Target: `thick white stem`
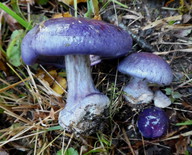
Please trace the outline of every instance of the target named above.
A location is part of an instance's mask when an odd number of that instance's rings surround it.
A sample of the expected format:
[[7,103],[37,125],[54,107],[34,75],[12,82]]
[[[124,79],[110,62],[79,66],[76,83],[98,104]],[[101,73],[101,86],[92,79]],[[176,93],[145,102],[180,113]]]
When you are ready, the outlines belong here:
[[89,56],[79,55],[69,55],[65,56],[66,71],[67,75],[68,90],[67,103],[73,105],[81,100],[89,94],[100,93],[95,87],[91,76],[90,67],[90,63]]
[[152,101],[154,95],[153,94],[153,93],[149,88],[147,84],[147,81],[143,79],[137,78],[132,78],[126,87],[125,86],[123,90],[124,92],[124,96],[127,101],[133,104],[150,103],[148,102]]
[[109,107],[109,101],[108,97],[100,93],[95,87],[91,76],[90,67],[90,63],[89,56],[81,55],[67,55],[65,58],[66,69],[68,85],[67,103],[64,109],[60,112],[59,117],[59,124],[64,128],[68,130],[74,129],[79,132],[83,130],[90,130],[88,129],[92,127],[85,121],[85,117],[87,121],[88,121],[92,120],[103,112],[105,108]]

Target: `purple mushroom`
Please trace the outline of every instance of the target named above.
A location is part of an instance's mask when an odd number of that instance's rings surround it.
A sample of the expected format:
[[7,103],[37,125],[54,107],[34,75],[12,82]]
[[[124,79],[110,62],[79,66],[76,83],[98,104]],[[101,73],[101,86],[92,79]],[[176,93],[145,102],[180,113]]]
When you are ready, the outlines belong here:
[[139,130],[143,137],[147,138],[151,138],[152,139],[160,137],[166,133],[168,129],[169,124],[169,120],[166,114],[161,108],[156,107],[153,107],[145,109],[139,114],[138,118],[137,123],[137,125]]
[[67,103],[64,109],[59,113],[59,124],[65,129],[71,131],[84,132],[94,127],[94,123],[91,122],[102,115],[104,110],[108,107],[110,102],[107,96],[98,91],[95,87],[91,76],[89,55],[96,55],[104,57],[111,57],[113,58],[122,56],[128,53],[132,46],[132,39],[128,33],[116,26],[97,20],[91,20],[84,18],[76,18],[70,17],[68,18],[57,18],[48,20],[36,26],[30,31],[27,34],[23,40],[22,45],[22,57],[24,62],[28,65],[34,64],[42,56],[48,56],[52,57],[59,56],[65,56],[65,64],[67,76],[68,86]]
[[[165,85],[169,85],[172,81],[173,78],[172,71],[169,65],[160,57],[151,53],[142,52],[140,53],[135,53],[130,55],[120,62],[118,69],[122,73],[130,75],[132,77],[127,86],[123,88],[124,94],[124,96],[126,100],[133,104],[149,103],[154,97],[154,95],[152,91],[148,86],[148,82],[151,83],[155,83],[162,86]],[[156,99],[162,96],[162,93],[161,95],[157,95]],[[159,100],[157,106],[161,107]]]

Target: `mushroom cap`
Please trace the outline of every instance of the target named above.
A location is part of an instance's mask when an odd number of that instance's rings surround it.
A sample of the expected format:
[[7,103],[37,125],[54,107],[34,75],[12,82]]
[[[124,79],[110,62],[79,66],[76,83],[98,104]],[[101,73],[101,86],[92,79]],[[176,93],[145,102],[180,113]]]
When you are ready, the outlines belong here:
[[132,46],[132,39],[129,34],[129,33],[114,25],[97,20],[82,18],[66,17],[68,18],[60,18],[50,19],[36,26],[31,30],[27,33],[22,42],[21,48],[23,61],[27,64],[30,65],[35,63],[39,56],[62,56],[70,54],[98,55],[104,57],[119,57],[124,55],[128,53]]
[[123,61],[121,61],[118,67],[118,70],[123,73],[135,77],[143,79],[145,79],[149,82],[154,83],[156,83],[160,85],[168,85],[172,82],[173,76],[172,71],[168,63],[165,61],[160,57],[156,55],[151,53],[142,52],[140,53],[134,53],[125,58]]
[[165,112],[161,109],[157,107],[153,107],[145,109],[139,114],[138,118],[137,123],[137,124],[139,131],[142,135],[143,137],[148,138],[152,138],[152,139],[160,137],[164,134],[165,134],[168,128],[169,124],[169,120]]

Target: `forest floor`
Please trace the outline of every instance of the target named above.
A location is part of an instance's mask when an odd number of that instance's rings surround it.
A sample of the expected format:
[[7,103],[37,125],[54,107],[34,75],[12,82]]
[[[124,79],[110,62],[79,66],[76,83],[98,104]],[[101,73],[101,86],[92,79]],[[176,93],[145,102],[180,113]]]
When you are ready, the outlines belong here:
[[[0,114],[0,154],[11,155],[63,155],[87,155],[91,154],[106,155],[125,155],[129,154],[138,155],[170,155],[174,154],[178,155],[183,154],[187,155],[192,154],[192,142],[191,138],[192,134],[192,40],[192,0],[169,1],[163,0],[89,0],[88,3],[91,7],[88,10],[86,0],[79,0],[76,8],[70,0],[4,0],[0,4]],[[32,26],[50,18],[77,14],[82,17],[90,10],[89,16],[101,19],[106,22],[126,28],[132,34],[134,42],[132,52],[150,52],[160,56],[170,65],[173,71],[174,78],[172,84],[159,88],[173,101],[170,106],[163,109],[169,118],[169,128],[166,134],[159,138],[155,139],[147,139],[142,137],[137,127],[137,121],[138,115],[144,108],[153,106],[153,103],[137,107],[133,107],[122,97],[122,89],[128,82],[130,77],[122,74],[117,71],[117,67],[122,58],[110,60],[111,59],[103,59],[99,64],[92,66],[92,74],[96,87],[110,98],[111,103],[106,115],[106,119],[101,124],[99,129],[90,135],[82,134],[78,135],[63,130],[58,124],[58,113],[63,109],[66,102],[66,92],[67,90],[65,69],[58,68],[53,66],[44,66],[36,64],[32,66],[25,65],[21,60],[20,47],[22,39],[28,30],[26,24],[31,24]],[[17,14],[18,16],[10,16],[11,13],[3,10],[2,4]],[[24,21],[17,19],[19,15]],[[151,89],[155,89],[154,85],[150,85]],[[62,86],[62,90],[55,80]]]

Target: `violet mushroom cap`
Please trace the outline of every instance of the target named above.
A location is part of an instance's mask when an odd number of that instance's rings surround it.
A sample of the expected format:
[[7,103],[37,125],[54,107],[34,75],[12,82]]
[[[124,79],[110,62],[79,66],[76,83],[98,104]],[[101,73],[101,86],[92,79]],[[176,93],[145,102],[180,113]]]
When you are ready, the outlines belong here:
[[95,123],[91,120],[97,120],[96,118],[102,114],[104,110],[108,107],[110,102],[108,97],[99,92],[95,87],[91,76],[89,55],[96,55],[104,57],[113,57],[113,58],[122,56],[128,53],[132,46],[132,39],[128,33],[116,26],[97,20],[91,20],[84,18],[76,18],[71,17],[67,18],[59,18],[47,20],[36,26],[24,37],[21,48],[23,61],[28,65],[34,64],[41,56],[65,56],[65,65],[66,69],[68,86],[67,103],[59,115],[59,124],[65,129],[70,131],[85,132],[95,127]]
[[114,25],[97,20],[92,20],[84,18],[79,18],[70,17],[66,18],[57,18],[48,20],[36,26],[31,30],[27,34],[24,38],[22,44],[22,58],[26,65],[30,65],[34,64],[40,55],[47,56],[61,56],[71,54],[76,55],[74,54],[93,55],[97,55],[105,57],[118,57],[122,56],[126,54],[131,50],[132,44],[132,39],[128,33],[120,28]]
[[160,137],[166,133],[168,129],[169,124],[169,120],[167,115],[166,114],[161,108],[156,107],[152,107],[150,108],[144,109],[139,115],[138,117],[137,124],[139,130],[143,137],[147,138],[151,138],[152,139]]
[[125,58],[124,60],[119,63],[118,69],[121,73],[126,74],[131,76],[132,78],[129,83],[124,89],[125,94],[124,95],[125,99],[133,104],[148,103],[153,99],[154,95],[147,85],[148,81],[150,83],[155,83],[161,86],[165,85],[169,85],[172,81],[173,77],[172,71],[169,65],[160,57],[154,54],[145,52],[141,52],[139,53],[134,53]]

